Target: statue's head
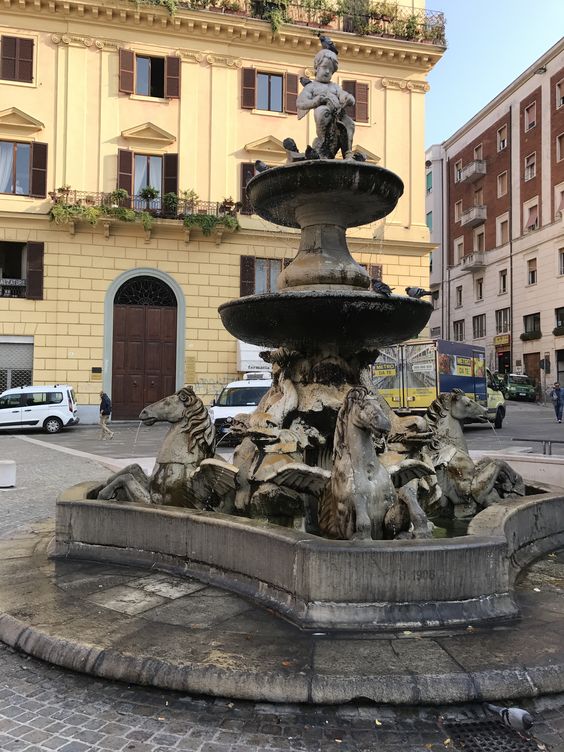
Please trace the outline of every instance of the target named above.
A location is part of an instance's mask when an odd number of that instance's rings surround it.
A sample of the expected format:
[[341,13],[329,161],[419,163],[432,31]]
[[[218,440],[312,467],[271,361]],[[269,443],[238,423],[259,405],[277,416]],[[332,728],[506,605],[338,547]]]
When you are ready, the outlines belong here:
[[331,80],[331,76],[338,70],[338,56],[333,52],[326,49],[321,49],[316,55],[314,59],[314,68],[316,75],[316,80],[322,82],[327,83]]

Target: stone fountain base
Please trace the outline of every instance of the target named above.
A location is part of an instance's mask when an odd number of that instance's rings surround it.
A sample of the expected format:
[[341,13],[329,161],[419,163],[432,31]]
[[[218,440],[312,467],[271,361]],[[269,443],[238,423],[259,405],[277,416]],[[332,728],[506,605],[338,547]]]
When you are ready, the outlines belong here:
[[516,617],[518,613],[511,586],[520,568],[543,553],[564,544],[564,531],[558,521],[564,518],[564,492],[544,486],[544,493],[508,501],[487,509],[475,518],[470,529],[478,534],[448,539],[404,541],[333,541],[258,521],[183,509],[92,501],[85,498],[93,484],[80,484],[69,489],[58,502],[55,556],[77,558],[162,569],[196,578],[250,598],[258,604],[273,609],[303,629],[373,631],[464,626]]

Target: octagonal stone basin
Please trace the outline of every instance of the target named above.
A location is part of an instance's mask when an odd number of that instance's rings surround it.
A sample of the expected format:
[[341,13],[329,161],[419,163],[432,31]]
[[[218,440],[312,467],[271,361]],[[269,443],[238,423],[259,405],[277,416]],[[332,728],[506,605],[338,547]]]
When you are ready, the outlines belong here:
[[353,161],[329,160],[308,160],[270,169],[253,177],[247,185],[247,194],[257,214],[270,222],[290,227],[301,227],[326,222],[346,228],[367,224],[388,215],[395,207],[403,192],[404,186],[402,181],[395,173],[375,165]]
[[384,297],[369,291],[344,290],[308,291],[297,291],[287,290],[283,292],[243,297],[223,304],[218,309],[224,326],[233,336],[246,342],[265,347],[287,347],[308,352],[326,346],[336,346],[343,353],[393,344],[416,336],[427,323],[433,310],[431,304],[425,301],[401,296]]

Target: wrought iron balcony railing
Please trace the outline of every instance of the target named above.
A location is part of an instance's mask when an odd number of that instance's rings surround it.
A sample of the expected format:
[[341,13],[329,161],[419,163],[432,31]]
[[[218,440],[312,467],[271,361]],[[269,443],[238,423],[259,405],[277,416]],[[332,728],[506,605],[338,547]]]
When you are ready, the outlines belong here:
[[[177,4],[179,8],[187,10],[200,10],[216,13],[239,15],[273,21],[273,14],[277,14],[278,22],[329,29],[363,35],[379,36],[396,38],[446,47],[445,28],[445,18],[442,12],[399,5],[391,0],[299,0],[295,3],[284,0],[180,0]],[[157,0],[144,0],[155,5]]]
[[235,216],[241,207],[240,203],[227,199],[221,202],[211,202],[189,199],[184,199],[180,196],[159,197],[146,199],[139,195],[125,198],[116,197],[115,192],[92,192],[60,189],[49,194],[54,204],[61,204],[68,207],[80,207],[84,209],[91,207],[104,207],[110,209],[131,209],[138,212],[146,211],[156,218],[171,219],[183,219],[187,216],[202,215],[209,215],[217,217],[228,216]]

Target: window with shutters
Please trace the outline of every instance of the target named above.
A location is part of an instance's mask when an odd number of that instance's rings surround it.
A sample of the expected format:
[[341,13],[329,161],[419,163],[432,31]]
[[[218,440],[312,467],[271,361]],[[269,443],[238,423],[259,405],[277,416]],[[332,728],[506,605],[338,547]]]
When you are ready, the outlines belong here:
[[342,88],[346,91],[354,96],[355,100],[355,105],[346,108],[346,113],[357,123],[370,123],[369,112],[369,84],[356,81],[346,80],[341,82]]
[[289,260],[283,262],[281,259],[258,258],[251,256],[241,256],[240,263],[240,295],[242,296],[265,293],[275,292],[277,288],[277,280],[282,268],[288,264]]
[[176,57],[157,57],[141,54],[137,54],[130,50],[120,49],[119,54],[119,90],[124,93],[160,99],[180,98],[180,59]]
[[0,242],[0,296],[36,299],[43,299],[43,243],[34,242],[24,243]]
[[534,102],[525,108],[524,113],[524,121],[525,131],[532,129],[536,124],[536,102]]
[[241,108],[263,112],[297,114],[296,102],[298,91],[298,75],[289,73],[277,73],[266,71],[258,71],[253,68],[243,68],[241,72]]
[[[131,207],[138,210],[151,209],[159,209],[161,205],[161,197],[167,193],[178,193],[178,155],[174,153],[159,155],[138,154],[127,150],[119,150],[118,159],[118,187],[126,190],[129,196],[133,197]],[[141,192],[147,187],[151,187],[157,190],[157,198],[148,201],[140,197]]]
[[7,194],[43,197],[46,193],[47,145],[38,142],[30,143],[25,143],[5,141],[0,141],[0,193]]
[[2,35],[0,38],[0,79],[10,81],[25,83],[33,83],[33,58],[34,42],[32,39],[6,36]]

